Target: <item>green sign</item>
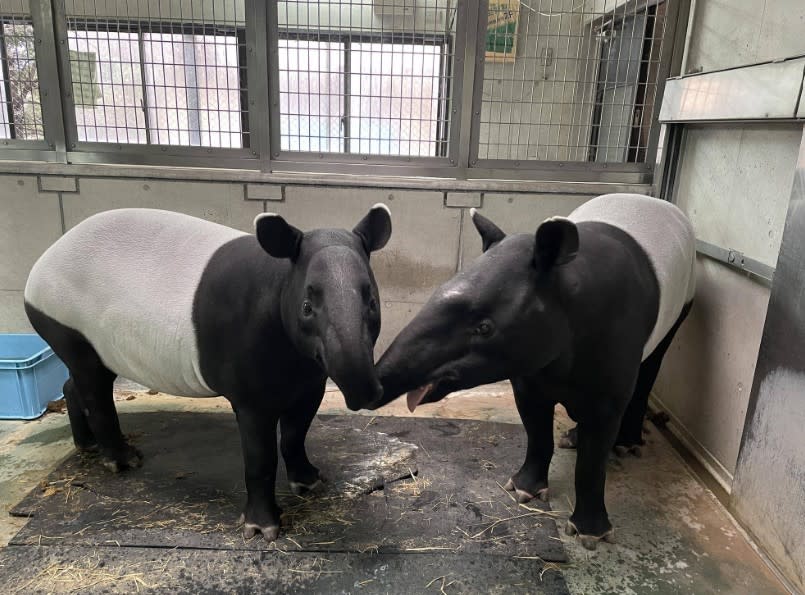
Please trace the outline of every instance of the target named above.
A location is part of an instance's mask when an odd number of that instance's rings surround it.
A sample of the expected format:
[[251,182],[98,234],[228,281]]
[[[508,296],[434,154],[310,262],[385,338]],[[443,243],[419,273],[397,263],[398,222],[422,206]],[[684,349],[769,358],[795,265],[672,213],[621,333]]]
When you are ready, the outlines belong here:
[[76,106],[87,106],[94,107],[101,94],[97,79],[97,54],[94,52],[84,52],[69,50],[69,58],[71,67],[71,71],[73,94],[73,101]]
[[489,0],[485,55],[486,59],[493,62],[510,61],[515,59],[520,6],[519,0]]

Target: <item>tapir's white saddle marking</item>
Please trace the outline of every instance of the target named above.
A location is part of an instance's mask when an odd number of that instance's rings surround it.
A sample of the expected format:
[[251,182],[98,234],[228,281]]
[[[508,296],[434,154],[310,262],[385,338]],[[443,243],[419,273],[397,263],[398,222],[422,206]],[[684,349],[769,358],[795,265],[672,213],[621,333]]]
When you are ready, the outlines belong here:
[[[214,252],[224,244],[247,234],[224,226],[186,215],[154,209],[119,209],[94,215],[70,230],[47,250],[34,266],[25,289],[25,299],[30,304],[58,322],[81,333],[94,347],[104,364],[115,373],[160,391],[183,396],[211,396],[215,394],[202,377],[199,365],[199,351],[192,319],[194,296],[203,273]],[[221,308],[234,307],[222,303]]]

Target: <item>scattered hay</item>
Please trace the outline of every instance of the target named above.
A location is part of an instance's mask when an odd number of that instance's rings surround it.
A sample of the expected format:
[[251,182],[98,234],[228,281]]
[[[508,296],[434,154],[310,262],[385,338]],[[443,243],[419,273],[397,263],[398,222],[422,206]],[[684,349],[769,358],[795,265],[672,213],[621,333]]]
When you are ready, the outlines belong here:
[[355,524],[351,519],[352,505],[351,498],[340,495],[328,496],[322,496],[313,497],[299,497],[296,503],[283,511],[282,522],[285,529],[284,533],[286,537],[313,535],[322,527],[335,525],[348,526]]
[[311,560],[303,560],[294,566],[288,569],[292,573],[306,575],[313,575],[317,581],[321,575],[334,574],[343,574],[343,571],[339,570],[330,570],[326,569],[326,564],[332,563],[328,558],[316,557]]
[[438,581],[441,581],[440,588],[440,594],[447,595],[445,589],[455,583],[456,581],[454,580],[448,583],[445,582],[450,575],[443,575],[432,580],[425,586],[425,590],[429,588]]
[[76,476],[74,476],[51,481],[43,480],[39,483],[42,498],[49,498],[61,493],[65,493],[65,502],[68,502],[74,491],[73,488],[86,488],[86,484],[80,481],[76,481]]
[[426,489],[432,485],[432,480],[425,478],[418,478],[414,472],[409,470],[410,475],[408,478],[395,482],[390,486],[394,491],[395,494],[413,497],[419,497]]
[[66,563],[53,563],[42,570],[28,582],[19,586],[13,593],[24,593],[36,591],[76,593],[99,587],[114,587],[120,591],[135,592],[151,590],[162,586],[153,581],[153,576],[164,572],[169,562],[156,561],[131,564],[124,564],[119,567],[107,566],[96,553],[84,559]]
[[558,564],[554,563],[546,563],[539,575],[540,580],[543,580],[544,574],[549,571],[559,572],[561,575],[561,568]]

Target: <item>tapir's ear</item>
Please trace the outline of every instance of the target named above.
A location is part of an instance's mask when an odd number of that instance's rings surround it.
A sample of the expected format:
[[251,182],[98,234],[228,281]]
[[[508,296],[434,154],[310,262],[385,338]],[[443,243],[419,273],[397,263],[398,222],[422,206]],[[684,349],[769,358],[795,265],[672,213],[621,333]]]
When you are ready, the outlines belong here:
[[472,220],[482,239],[482,250],[485,252],[491,247],[505,238],[505,233],[490,220],[483,216],[473,207],[470,211]]
[[392,228],[390,212],[387,206],[379,202],[373,206],[368,213],[354,228],[352,232],[360,237],[367,252],[368,253],[381,249],[386,245],[391,236]]
[[571,261],[576,257],[579,247],[579,239],[577,227],[572,221],[563,217],[552,217],[543,222],[537,229],[535,247],[535,264],[537,268],[548,269],[554,266],[562,265]]
[[281,216],[271,213],[262,213],[257,216],[254,221],[256,236],[261,246],[268,254],[277,258],[287,258],[294,260],[298,257],[301,243],[303,236],[303,232],[285,221]]

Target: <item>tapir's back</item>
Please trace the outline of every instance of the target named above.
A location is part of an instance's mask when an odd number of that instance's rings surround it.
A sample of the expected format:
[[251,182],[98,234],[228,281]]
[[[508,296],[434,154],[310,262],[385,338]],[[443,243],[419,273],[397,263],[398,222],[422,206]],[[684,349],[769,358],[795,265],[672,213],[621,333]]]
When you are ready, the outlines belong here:
[[576,209],[568,218],[575,222],[592,221],[610,224],[626,232],[638,243],[648,256],[658,280],[660,292],[659,312],[655,327],[645,347],[643,357],[647,357],[671,329],[685,304],[691,301],[695,292],[695,235],[689,220],[679,208],[666,201],[642,195],[632,194],[608,194],[594,198]]
[[119,209],[94,215],[70,230],[47,250],[32,268],[25,291],[26,302],[52,319],[81,333],[93,346],[106,366],[116,373],[156,389],[178,395],[201,396],[214,394],[204,381],[198,366],[198,348],[192,320],[193,299],[203,272],[212,255],[224,244],[246,233],[182,214],[152,209]]

